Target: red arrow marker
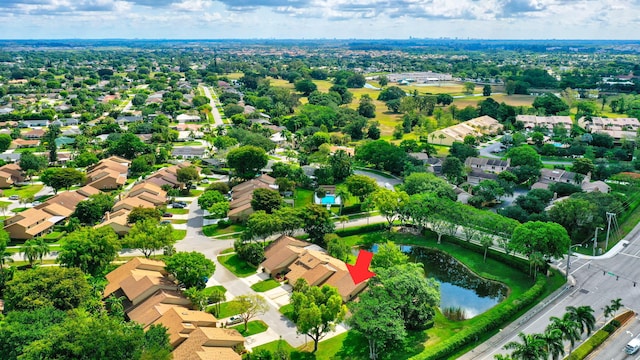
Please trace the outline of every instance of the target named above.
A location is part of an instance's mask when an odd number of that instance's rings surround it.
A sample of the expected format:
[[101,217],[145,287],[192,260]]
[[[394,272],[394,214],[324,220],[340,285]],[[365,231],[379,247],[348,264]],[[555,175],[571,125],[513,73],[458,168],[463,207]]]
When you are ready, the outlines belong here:
[[355,284],[358,284],[374,276],[376,274],[368,270],[373,256],[373,253],[367,251],[361,250],[358,255],[355,266],[354,265],[346,264],[347,268]]

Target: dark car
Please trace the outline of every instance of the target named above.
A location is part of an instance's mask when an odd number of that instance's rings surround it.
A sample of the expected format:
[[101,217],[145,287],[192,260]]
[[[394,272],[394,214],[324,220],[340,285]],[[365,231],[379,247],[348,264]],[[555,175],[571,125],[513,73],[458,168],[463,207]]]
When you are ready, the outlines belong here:
[[173,217],[173,214],[171,213],[167,213],[169,212],[165,213],[161,216],[166,217]]
[[170,206],[172,206],[172,208],[181,209],[185,208],[187,206],[184,204],[178,203],[174,203]]

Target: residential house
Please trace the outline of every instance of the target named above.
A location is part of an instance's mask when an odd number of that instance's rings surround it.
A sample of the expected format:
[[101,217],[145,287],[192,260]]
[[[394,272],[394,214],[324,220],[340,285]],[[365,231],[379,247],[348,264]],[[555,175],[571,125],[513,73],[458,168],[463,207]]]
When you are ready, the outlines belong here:
[[116,156],[113,156],[108,158],[100,160],[97,164],[91,167],[88,171],[86,176],[88,184],[100,190],[111,190],[119,188],[126,183],[130,161]]
[[412,152],[408,154],[411,157],[419,161],[424,165],[428,164],[429,156],[427,153],[423,152]]
[[167,193],[158,186],[154,184],[145,181],[145,182],[140,183],[131,188],[127,195],[128,198],[136,197],[146,201],[154,204],[154,206],[159,206],[165,204],[167,201]]
[[4,224],[4,228],[13,239],[29,239],[47,233],[52,230],[53,226],[61,222],[70,216],[74,211],[77,204],[81,201],[85,200],[90,196],[99,192],[99,190],[86,186],[75,191],[70,191],[59,193],[40,204],[17,214],[5,220]]
[[122,265],[106,275],[108,283],[104,291],[103,298],[107,298],[113,294],[115,297],[123,297],[123,304],[125,312],[129,311],[139,304],[146,300],[158,290],[178,290],[177,284],[173,281],[169,279],[168,274],[165,270],[165,264],[161,261],[146,259],[137,257]]
[[[161,169],[155,173],[147,177],[146,181],[153,183],[161,187],[165,185],[170,186],[174,188],[181,188],[185,185],[177,180],[177,170],[187,167],[192,166],[191,162],[185,161],[178,164],[165,168]],[[200,172],[200,168],[196,167],[199,174]]]
[[476,185],[485,180],[497,180],[497,174],[498,174],[506,170],[510,167],[510,160],[493,159],[470,157],[465,162],[465,167],[470,168],[470,170],[467,175],[467,182],[471,184]]
[[524,124],[524,128],[528,130],[532,130],[537,127],[546,129],[551,132],[555,126],[560,126],[567,130],[570,130],[573,122],[569,116],[547,116],[525,115],[517,115],[516,120],[521,122]]
[[26,148],[35,147],[39,145],[40,141],[38,140],[27,140],[19,138],[13,140],[12,143],[11,147],[18,149],[21,148]]
[[636,138],[638,129],[640,128],[640,121],[635,118],[610,118],[594,117],[588,118],[583,116],[578,121],[578,125],[583,128],[592,133],[602,133],[607,134],[613,137],[615,141],[619,142],[624,139],[633,140]]
[[258,188],[279,189],[275,183],[275,179],[269,175],[263,174],[257,178],[244,182],[235,186],[231,190],[232,199],[229,205],[230,210],[228,214],[229,219],[233,221],[243,221],[254,212],[251,206],[251,201],[253,197],[253,191]]
[[107,226],[113,229],[116,234],[123,236],[127,234],[131,229],[128,219],[131,210],[126,209],[122,209],[117,211],[106,212],[102,223],[96,225],[95,228],[98,228]]
[[22,120],[21,123],[26,127],[31,127],[29,128],[38,127],[48,127],[50,123],[50,120],[46,119],[28,119],[26,120]]
[[23,134],[22,135],[23,138],[29,140],[40,139],[44,136],[45,132],[44,130],[40,129],[33,129]]
[[[10,163],[0,167],[0,177],[7,180],[3,181],[3,183],[0,183],[0,187],[10,187],[11,185],[23,183],[25,181],[25,177],[23,171],[17,163]],[[7,179],[6,175],[10,176]]]
[[429,135],[430,142],[434,144],[446,145],[450,146],[455,142],[463,142],[465,137],[468,136],[478,137],[486,135],[494,135],[499,133],[503,129],[503,125],[496,120],[486,115],[484,116],[473,119],[442,129],[435,131]]
[[328,255],[325,250],[316,245],[302,241],[283,235],[265,248],[265,260],[261,265],[263,271],[274,276],[283,273],[286,279],[292,284],[299,279],[305,279],[310,286],[318,286],[329,285],[335,287],[345,302],[353,298],[367,286],[367,282],[355,284],[344,262]]
[[165,327],[169,336],[169,341],[174,349],[172,356],[174,360],[227,360],[239,360],[242,358],[233,350],[244,343],[244,338],[237,330],[218,328],[218,320],[210,314],[202,311],[190,310],[191,304],[178,289],[176,284],[164,269],[165,265],[162,261],[151,260],[142,258],[134,258],[106,275],[108,282],[103,294],[103,298],[114,296],[123,298],[123,304],[127,318],[140,324],[145,328],[154,325],[161,325]]
[[181,158],[186,159],[200,158],[204,157],[206,150],[204,147],[198,147],[184,146],[182,147],[174,147],[172,151],[172,156]]
[[198,122],[202,121],[199,115],[180,114],[180,115],[177,116],[176,119],[179,123],[192,122]]

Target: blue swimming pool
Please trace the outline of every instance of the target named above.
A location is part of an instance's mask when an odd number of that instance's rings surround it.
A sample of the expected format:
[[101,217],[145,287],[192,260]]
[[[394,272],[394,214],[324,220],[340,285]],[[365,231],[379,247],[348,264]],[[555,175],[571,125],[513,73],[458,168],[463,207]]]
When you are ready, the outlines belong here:
[[326,205],[331,205],[335,204],[335,196],[333,195],[327,195],[321,199],[321,204]]

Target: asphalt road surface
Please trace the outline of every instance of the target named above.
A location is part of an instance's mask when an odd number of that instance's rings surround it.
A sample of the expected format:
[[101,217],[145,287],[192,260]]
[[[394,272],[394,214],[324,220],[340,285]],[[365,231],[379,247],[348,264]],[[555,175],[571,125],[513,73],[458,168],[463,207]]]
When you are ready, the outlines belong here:
[[640,352],[635,353],[634,355],[628,355],[624,350],[625,345],[632,339],[635,337],[640,337],[640,320],[634,318],[623,327],[615,332],[611,336],[596,352],[592,353],[588,359],[617,360],[635,360],[640,359]]
[[[625,241],[621,241],[618,251],[614,250],[600,257],[572,256],[570,272],[575,279],[575,285],[565,294],[526,321],[516,321],[517,326],[512,326],[507,333],[503,332],[490,339],[485,343],[464,356],[465,359],[481,359],[486,360],[493,359],[495,354],[503,354],[508,353],[502,348],[506,343],[519,340],[517,336],[519,332],[530,333],[542,333],[550,322],[549,318],[553,316],[560,317],[564,314],[566,306],[575,306],[590,305],[594,310],[598,330],[604,323],[604,307],[609,304],[612,299],[621,298],[625,307],[638,313],[640,306],[640,225],[636,227],[627,237]],[[562,269],[566,268],[566,258],[556,264]],[[597,359],[608,359],[608,357],[602,357],[598,356]],[[567,343],[567,352],[569,348]]]

